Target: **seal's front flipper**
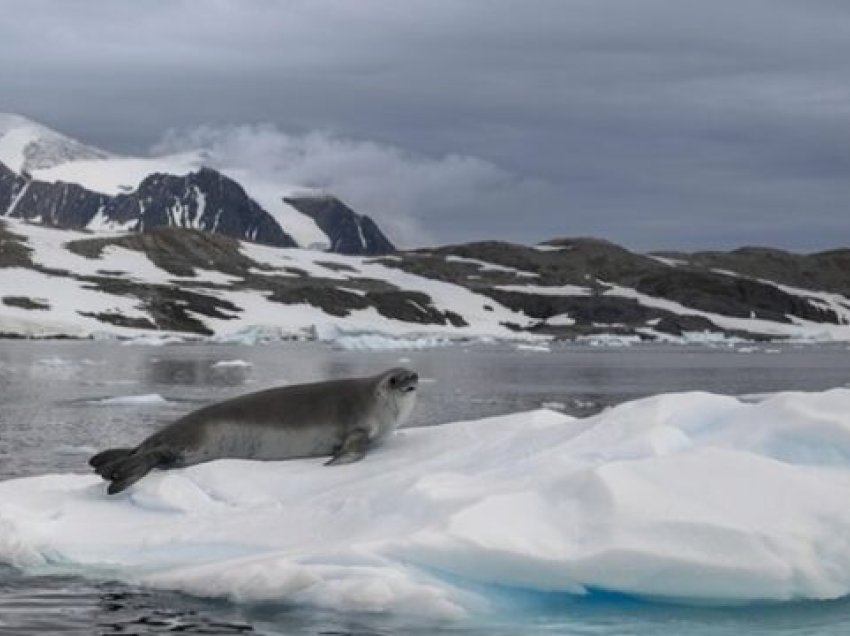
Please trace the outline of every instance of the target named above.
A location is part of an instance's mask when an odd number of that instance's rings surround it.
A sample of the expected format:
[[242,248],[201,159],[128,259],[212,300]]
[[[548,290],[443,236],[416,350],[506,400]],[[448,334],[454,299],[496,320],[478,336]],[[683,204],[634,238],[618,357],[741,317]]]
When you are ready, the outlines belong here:
[[351,463],[361,460],[365,457],[368,444],[368,433],[362,429],[357,429],[349,433],[344,440],[341,446],[334,455],[325,465],[335,465]]

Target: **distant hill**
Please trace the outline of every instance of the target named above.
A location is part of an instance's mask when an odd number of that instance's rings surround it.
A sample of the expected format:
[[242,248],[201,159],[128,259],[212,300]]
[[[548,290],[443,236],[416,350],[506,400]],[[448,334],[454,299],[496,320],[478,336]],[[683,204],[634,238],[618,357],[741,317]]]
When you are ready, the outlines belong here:
[[196,229],[162,226],[139,232],[83,233],[9,219],[0,222],[0,334],[8,336],[134,336],[172,333],[228,339],[257,331],[277,337],[325,337],[338,331],[418,338],[527,338],[537,336],[594,341],[607,338],[629,341],[728,342],[730,338],[765,340],[791,338],[809,341],[850,340],[850,299],[842,291],[850,288],[850,268],[843,267],[848,251],[803,255],[768,250],[725,253],[642,255],[598,239],[559,239],[533,246],[490,241],[447,246],[369,257],[263,245]]

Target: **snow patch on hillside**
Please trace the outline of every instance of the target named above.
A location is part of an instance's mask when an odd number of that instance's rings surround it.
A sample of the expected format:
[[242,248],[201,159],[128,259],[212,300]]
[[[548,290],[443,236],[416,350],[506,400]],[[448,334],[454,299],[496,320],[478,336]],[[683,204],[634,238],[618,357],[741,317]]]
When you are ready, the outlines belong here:
[[43,170],[38,170],[33,173],[34,178],[49,182],[65,181],[78,184],[90,190],[113,196],[134,191],[147,176],[156,173],[164,173],[182,176],[201,168],[203,164],[203,153],[199,151],[154,158],[112,156],[104,159],[89,161],[72,161]]

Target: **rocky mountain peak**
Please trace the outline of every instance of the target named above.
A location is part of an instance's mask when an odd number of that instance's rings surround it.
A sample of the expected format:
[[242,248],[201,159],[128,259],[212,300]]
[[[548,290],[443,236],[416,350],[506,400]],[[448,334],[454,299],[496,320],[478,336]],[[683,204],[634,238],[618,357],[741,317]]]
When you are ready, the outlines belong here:
[[0,216],[14,217],[57,227],[98,231],[143,231],[164,226],[194,229],[275,246],[316,248],[344,254],[377,255],[393,252],[394,246],[369,217],[358,214],[332,196],[314,190],[298,191],[288,199],[283,195],[294,190],[247,170],[224,170],[200,165],[206,160],[204,150],[154,157],[117,156],[83,144],[21,115],[0,113]]
[[331,251],[344,254],[382,255],[394,252],[396,248],[370,217],[356,213],[336,197],[323,193],[283,197],[284,202],[314,220],[319,227],[331,240]]

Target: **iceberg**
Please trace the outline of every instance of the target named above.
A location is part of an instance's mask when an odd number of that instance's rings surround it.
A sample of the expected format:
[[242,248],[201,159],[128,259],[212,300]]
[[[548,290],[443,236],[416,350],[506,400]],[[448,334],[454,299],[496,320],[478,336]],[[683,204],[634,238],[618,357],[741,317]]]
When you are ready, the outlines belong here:
[[585,595],[603,591],[656,601],[715,605],[838,598],[850,594],[850,388],[813,393],[784,392],[755,401],[698,392],[659,395],[622,404],[591,417],[576,418],[548,409],[400,431],[359,463],[329,468],[318,459],[265,462],[221,460],[178,470],[155,472],[118,497],[109,497],[96,475],[56,474],[0,481],[0,561],[34,574],[59,573],[110,579],[236,601],[272,601],[349,611],[382,612],[456,619],[499,611],[507,593]]
[[329,344],[338,349],[345,350],[387,351],[400,350],[418,350],[446,346],[461,340],[441,335],[423,334],[392,334],[372,329],[361,329],[345,328],[335,324],[318,324],[313,326],[313,334],[316,340]]

